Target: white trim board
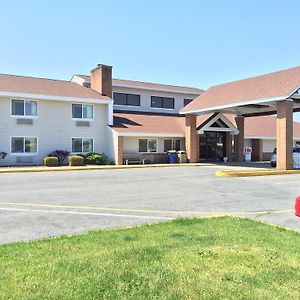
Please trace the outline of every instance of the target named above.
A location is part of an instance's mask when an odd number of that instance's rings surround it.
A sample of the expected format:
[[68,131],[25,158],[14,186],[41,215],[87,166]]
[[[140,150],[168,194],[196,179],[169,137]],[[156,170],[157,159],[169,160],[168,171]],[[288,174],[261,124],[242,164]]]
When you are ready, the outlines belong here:
[[[273,136],[245,136],[245,139],[255,139],[270,140],[277,140],[277,137],[275,136],[271,137]],[[299,140],[300,142],[300,137],[293,137],[294,142],[295,140],[297,141]]]
[[10,92],[0,92],[0,97],[19,98],[23,99],[44,100],[62,101],[71,102],[91,103],[94,104],[108,104],[113,103],[113,99],[104,99],[88,98],[68,97],[55,96],[36,94],[18,93]]
[[[210,131],[227,132],[231,132],[235,135],[236,135],[240,132],[239,131],[223,114],[219,113],[214,117],[211,120],[196,132],[199,134],[203,134],[206,131]],[[225,123],[228,127],[229,128],[221,127],[211,127],[211,125],[217,121],[220,120]]]
[[118,132],[114,130],[114,129],[110,127],[110,128],[117,136],[132,137],[151,137],[158,138],[156,137],[169,138],[184,138],[185,136],[184,134],[172,133],[146,133],[142,132],[137,133],[129,132]]
[[288,99],[290,95],[286,95],[284,96],[280,96],[276,97],[266,98],[248,100],[243,102],[239,102],[228,104],[217,106],[209,107],[205,109],[195,109],[187,111],[181,112],[183,111],[178,112],[181,114],[189,114],[193,113],[206,114],[211,112],[215,112],[219,110],[226,109],[231,109],[236,108],[240,106],[243,106],[253,104],[267,103],[277,101],[283,101]]

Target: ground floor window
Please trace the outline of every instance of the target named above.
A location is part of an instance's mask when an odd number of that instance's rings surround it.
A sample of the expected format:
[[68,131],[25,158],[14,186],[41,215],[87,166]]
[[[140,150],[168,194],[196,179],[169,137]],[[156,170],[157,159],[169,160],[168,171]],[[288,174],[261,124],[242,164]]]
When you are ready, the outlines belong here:
[[72,138],[72,153],[84,153],[93,152],[94,144],[93,138]]
[[11,140],[11,153],[16,154],[32,154],[37,153],[37,138],[35,137],[12,137]]
[[157,140],[155,139],[139,139],[139,152],[157,152]]
[[181,143],[180,139],[165,139],[164,142],[164,152],[171,151],[169,150],[174,150],[178,151],[181,150],[181,146],[180,148]]

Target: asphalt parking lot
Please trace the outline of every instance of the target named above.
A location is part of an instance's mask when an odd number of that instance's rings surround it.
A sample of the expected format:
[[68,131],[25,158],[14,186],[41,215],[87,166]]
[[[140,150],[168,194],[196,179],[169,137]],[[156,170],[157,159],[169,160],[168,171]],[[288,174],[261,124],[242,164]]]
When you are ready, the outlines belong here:
[[294,217],[293,208],[295,199],[300,193],[299,183],[300,175],[286,175],[259,177],[236,178],[216,177],[215,172],[219,167],[179,167],[115,170],[57,172],[0,174],[1,181],[0,202],[0,242],[3,243],[40,238],[65,234],[72,234],[100,228],[109,228],[169,220],[179,217],[198,217],[225,214],[234,214],[246,217],[255,218],[262,221],[295,229],[300,231],[300,218]]

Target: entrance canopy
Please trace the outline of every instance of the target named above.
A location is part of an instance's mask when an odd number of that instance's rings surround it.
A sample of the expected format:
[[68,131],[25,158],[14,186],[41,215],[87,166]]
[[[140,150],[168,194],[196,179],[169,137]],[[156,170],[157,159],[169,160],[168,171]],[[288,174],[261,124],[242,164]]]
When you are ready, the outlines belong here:
[[289,169],[293,168],[293,112],[300,111],[300,66],[259,76],[214,86],[209,89],[181,110],[181,114],[187,114],[187,120],[191,119],[191,115],[200,115],[213,112],[218,113],[233,114],[237,116],[235,119],[239,132],[234,141],[236,161],[243,161],[244,131],[244,118],[248,117],[269,115],[277,113],[277,168],[282,169]]
[[300,111],[300,66],[276,72],[250,78],[227,83],[214,86],[210,88],[181,110],[181,114],[204,114],[213,112],[230,113],[246,117],[272,114],[276,114],[276,102],[289,99],[293,101],[293,111]]

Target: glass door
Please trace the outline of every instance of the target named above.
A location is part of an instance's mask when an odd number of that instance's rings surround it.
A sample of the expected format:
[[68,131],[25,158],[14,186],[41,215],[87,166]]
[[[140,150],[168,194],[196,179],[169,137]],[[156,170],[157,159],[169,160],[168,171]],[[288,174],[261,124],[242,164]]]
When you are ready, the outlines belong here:
[[203,134],[205,135],[200,136],[200,160],[215,161],[223,161],[223,157],[226,156],[226,144],[225,146],[226,138],[226,133],[224,132],[208,131]]

